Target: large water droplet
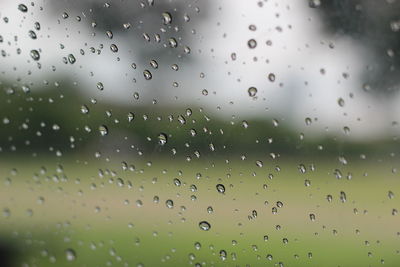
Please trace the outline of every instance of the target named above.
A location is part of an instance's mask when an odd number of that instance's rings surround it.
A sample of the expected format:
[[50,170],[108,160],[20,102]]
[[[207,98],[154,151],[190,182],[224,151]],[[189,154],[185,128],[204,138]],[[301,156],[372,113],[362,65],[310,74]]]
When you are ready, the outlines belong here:
[[160,145],[165,145],[167,143],[168,139],[167,135],[164,133],[160,133],[158,136],[158,141]]
[[40,59],[40,55],[38,51],[36,50],[31,50],[30,53],[31,58],[36,61],[38,61]]
[[248,89],[248,93],[250,97],[255,97],[257,93],[257,88],[253,87],[251,87]]
[[206,231],[210,230],[211,226],[210,223],[209,223],[206,221],[201,221],[199,224],[200,229]]
[[76,253],[73,249],[69,248],[65,250],[65,254],[67,261],[74,261],[76,258]]
[[69,64],[74,64],[76,61],[76,59],[73,54],[69,54],[68,57],[68,61],[71,63]]
[[143,74],[146,80],[151,80],[152,79],[152,75],[150,71],[149,70],[145,70],[144,69]]
[[249,48],[254,49],[257,45],[257,41],[255,39],[251,39],[247,41],[249,42],[247,43]]
[[167,208],[172,209],[174,206],[174,204],[172,200],[170,199],[169,198],[166,202],[166,204]]
[[170,24],[172,21],[172,17],[170,13],[168,12],[163,12],[162,15],[163,19],[163,23],[166,25]]
[[115,53],[118,52],[118,48],[115,44],[111,44],[110,47],[111,51]]
[[99,127],[99,131],[102,136],[106,136],[108,134],[108,130],[107,126],[103,125],[102,125],[100,126]]
[[224,193],[225,191],[225,186],[222,184],[218,184],[217,183],[216,188],[219,193]]
[[23,4],[19,4],[18,6],[18,10],[20,10],[20,11],[25,13],[25,12],[29,11],[28,10],[27,6]]

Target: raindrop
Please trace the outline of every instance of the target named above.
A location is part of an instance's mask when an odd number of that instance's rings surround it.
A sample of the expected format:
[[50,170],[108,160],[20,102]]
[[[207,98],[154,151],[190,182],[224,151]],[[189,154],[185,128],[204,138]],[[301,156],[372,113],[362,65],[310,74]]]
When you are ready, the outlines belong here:
[[250,97],[255,97],[257,93],[257,88],[253,87],[251,87],[248,89],[248,93]]
[[34,28],[37,30],[40,30],[41,27],[39,22],[35,22],[34,24]]
[[309,0],[309,7],[314,8],[316,8],[320,6],[321,4],[321,0]]
[[118,52],[118,48],[115,44],[111,44],[110,47],[111,51],[115,53]]
[[343,98],[339,98],[338,100],[338,104],[340,107],[344,107],[345,103],[344,99]]
[[144,69],[143,74],[146,80],[151,80],[152,79],[152,75],[150,71],[149,70],[145,70]]
[[224,192],[225,194],[225,186],[222,184],[218,184],[217,183],[216,188],[218,192],[223,194]]
[[76,61],[76,59],[73,54],[69,54],[68,57],[68,61],[71,63],[69,64],[74,64]]
[[107,126],[103,125],[102,125],[100,126],[99,127],[99,131],[102,136],[106,136],[108,134],[108,130]]
[[113,37],[113,35],[112,31],[107,30],[106,33],[107,37],[110,39],[114,38]]
[[176,48],[178,44],[177,43],[176,39],[171,37],[168,41],[171,48]]
[[166,204],[167,208],[172,209],[174,206],[174,204],[172,200],[171,199],[167,199],[169,200],[166,200]]
[[69,248],[65,250],[65,254],[67,261],[74,261],[76,258],[76,253],[73,249]]
[[98,82],[96,86],[97,86],[97,87],[101,92],[104,88],[104,84],[103,86],[102,82]]
[[165,25],[171,24],[172,20],[172,17],[170,13],[168,12],[163,12],[162,14],[164,26]]
[[201,221],[199,224],[200,229],[206,231],[210,230],[211,226],[207,221]]
[[168,139],[167,135],[164,133],[160,133],[158,136],[158,143],[161,145],[165,145],[167,143]]
[[89,112],[89,110],[87,106],[86,105],[82,105],[80,111],[81,109],[81,113],[84,114],[88,114]]
[[131,112],[129,112],[127,116],[128,118],[128,122],[130,122],[134,120],[134,114]]
[[268,76],[268,78],[270,82],[274,82],[276,78],[274,73],[269,73]]
[[249,42],[247,43],[249,48],[254,49],[257,45],[257,43],[255,39],[251,39],[247,41]]
[[28,32],[29,37],[32,39],[37,39],[37,36],[35,32],[31,30]]
[[18,7],[18,8],[21,12],[25,12],[24,13],[28,11],[28,10],[27,6],[23,4],[19,4]]
[[36,50],[31,50],[30,53],[31,58],[36,61],[38,61],[40,59],[40,55],[38,51]]

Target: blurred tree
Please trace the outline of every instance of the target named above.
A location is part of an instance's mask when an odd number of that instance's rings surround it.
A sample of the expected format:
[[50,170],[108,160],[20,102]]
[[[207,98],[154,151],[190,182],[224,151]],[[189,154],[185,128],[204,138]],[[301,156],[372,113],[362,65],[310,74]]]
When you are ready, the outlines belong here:
[[399,56],[400,50],[400,1],[392,0],[381,1],[371,0],[335,0],[321,1],[309,0],[310,7],[316,7],[320,14],[325,25],[327,31],[337,35],[348,35],[359,41],[363,45],[370,49],[372,58],[371,63],[367,66],[367,70],[364,75],[365,84],[363,87],[364,90],[373,92],[379,95],[384,95],[388,96],[399,90],[400,78],[400,60]]

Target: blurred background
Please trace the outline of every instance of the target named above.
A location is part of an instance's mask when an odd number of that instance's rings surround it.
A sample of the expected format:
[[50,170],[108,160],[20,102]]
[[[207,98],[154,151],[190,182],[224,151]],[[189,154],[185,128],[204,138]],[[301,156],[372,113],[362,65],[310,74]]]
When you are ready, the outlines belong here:
[[237,1],[154,0],[132,1],[19,1],[3,0],[0,5],[0,199],[3,215],[0,219],[0,260],[6,266],[255,266],[263,265],[287,266],[398,266],[400,262],[400,222],[396,213],[400,202],[395,196],[400,186],[398,173],[399,133],[400,2],[395,0],[375,1],[371,0]]

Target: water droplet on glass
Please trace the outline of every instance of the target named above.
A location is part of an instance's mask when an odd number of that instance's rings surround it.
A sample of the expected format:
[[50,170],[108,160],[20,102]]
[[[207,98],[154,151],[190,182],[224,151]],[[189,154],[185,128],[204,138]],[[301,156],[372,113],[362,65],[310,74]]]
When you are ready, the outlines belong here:
[[309,217],[311,221],[315,221],[316,217],[315,214],[309,214]]
[[217,183],[216,188],[219,193],[224,193],[225,191],[225,186],[222,184],[218,184]]
[[175,38],[169,38],[168,41],[171,48],[176,48],[178,44]]
[[210,230],[211,226],[207,221],[201,221],[199,224],[200,229],[206,231]]
[[167,208],[172,209],[174,206],[174,204],[172,200],[171,199],[167,199],[169,200],[166,200],[166,204]]
[[20,11],[25,13],[25,12],[29,11],[28,10],[27,6],[23,4],[19,4],[18,6],[18,10],[20,10]]
[[118,52],[118,48],[115,44],[111,44],[110,47],[111,51],[115,53]]
[[106,136],[108,134],[108,130],[107,126],[103,125],[102,125],[100,126],[99,127],[99,131],[102,136]]
[[35,32],[31,30],[28,32],[29,37],[32,39],[37,39],[37,36]]
[[321,0],[309,0],[309,7],[314,8],[316,8],[320,6],[321,4]]
[[145,70],[144,69],[143,74],[146,80],[151,80],[152,79],[152,75],[150,71],[149,70]]
[[345,103],[344,99],[343,98],[339,98],[338,100],[338,104],[340,107],[344,107]]
[[160,145],[165,145],[167,143],[168,139],[167,135],[164,133],[160,133],[158,136],[158,141]]
[[172,17],[170,13],[168,12],[163,12],[162,14],[164,26],[165,25],[171,24],[172,20]]
[[113,35],[112,31],[108,30],[106,32],[106,36],[110,39],[114,38],[113,37]]
[[65,250],[65,254],[67,261],[74,261],[76,258],[76,253],[73,249],[69,248]]
[[270,82],[274,82],[276,78],[274,73],[269,73],[268,75],[268,79]]
[[257,93],[257,88],[253,87],[251,87],[248,89],[248,93],[250,97],[255,97]]
[[76,59],[73,54],[69,54],[68,57],[68,61],[71,63],[69,64],[74,64],[76,61]]
[[38,61],[40,59],[40,55],[38,51],[36,50],[31,50],[30,53],[31,58],[36,61]]
[[97,87],[101,92],[104,88],[104,85],[100,82],[98,82],[96,86],[97,86]]
[[86,105],[82,105],[80,111],[81,109],[81,113],[84,114],[88,114],[89,113],[89,109]]
[[249,42],[247,43],[249,48],[254,49],[257,45],[257,41],[255,39],[251,39],[247,41]]

